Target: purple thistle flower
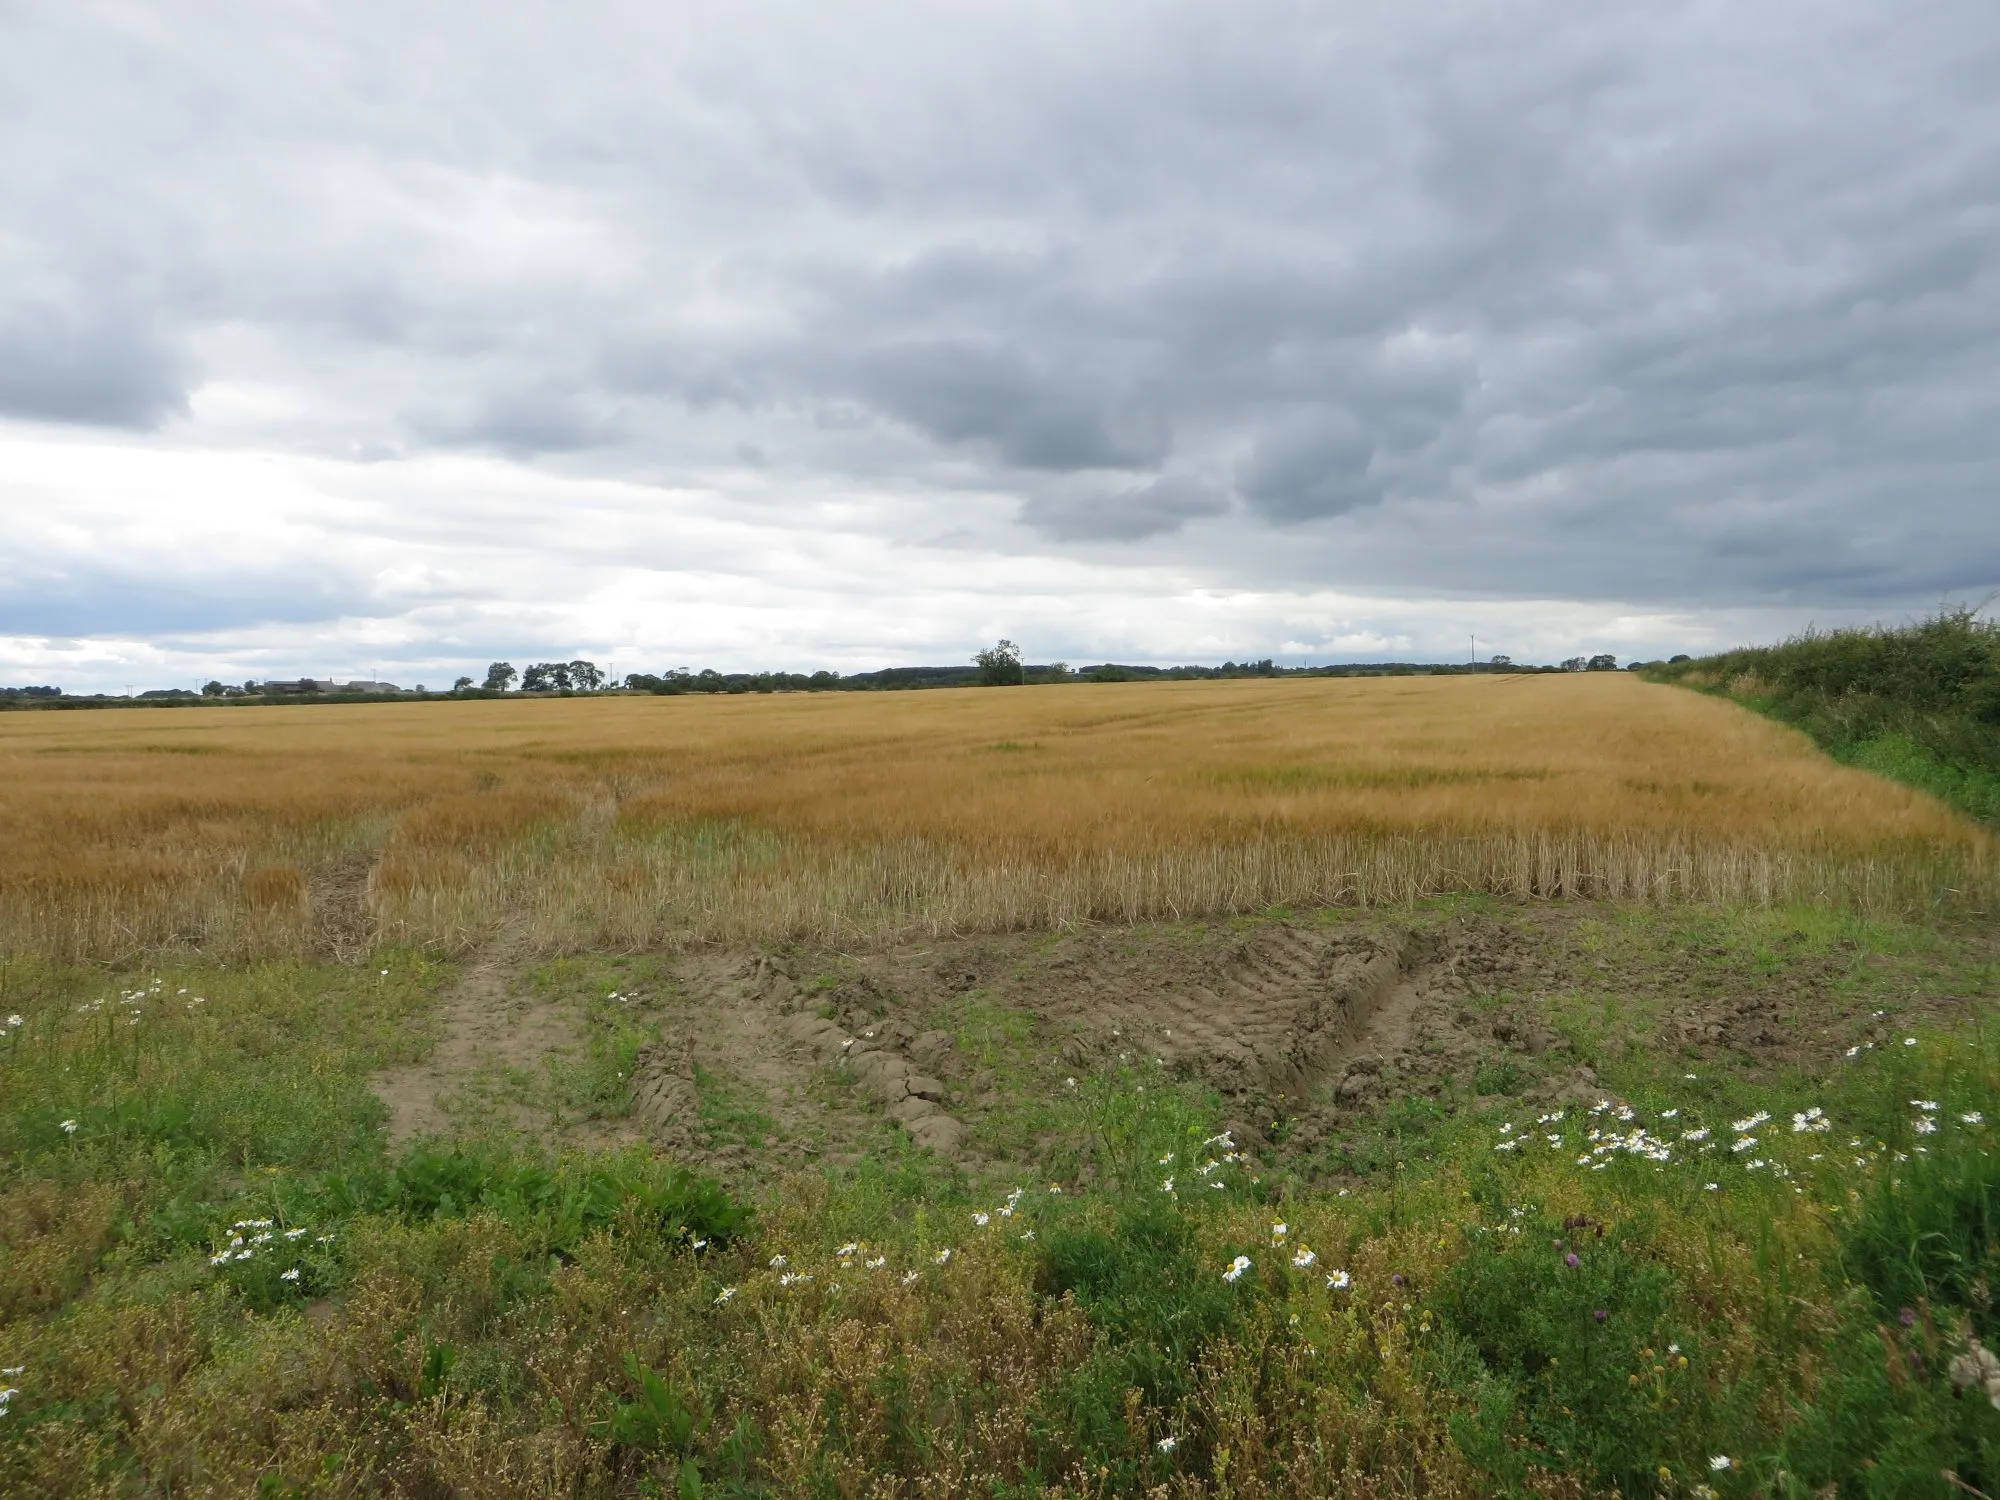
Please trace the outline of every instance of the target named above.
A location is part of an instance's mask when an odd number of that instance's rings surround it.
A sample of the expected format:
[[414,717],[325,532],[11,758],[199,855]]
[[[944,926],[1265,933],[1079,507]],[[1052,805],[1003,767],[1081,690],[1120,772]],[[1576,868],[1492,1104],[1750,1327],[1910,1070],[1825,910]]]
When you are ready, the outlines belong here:
[[1598,1309],[1593,1311],[1593,1317],[1597,1323],[1602,1324],[1607,1320],[1608,1314],[1606,1310],[1602,1309]]
[[1392,1283],[1397,1286],[1402,1286],[1406,1284],[1404,1275],[1401,1273],[1395,1273],[1392,1277]]
[[1900,1324],[1905,1328],[1913,1327],[1916,1321],[1916,1315],[1913,1309],[1907,1305],[1899,1310],[1898,1316]]
[[1577,1268],[1580,1264],[1580,1259],[1576,1253],[1572,1252],[1565,1256],[1565,1264],[1571,1268]]

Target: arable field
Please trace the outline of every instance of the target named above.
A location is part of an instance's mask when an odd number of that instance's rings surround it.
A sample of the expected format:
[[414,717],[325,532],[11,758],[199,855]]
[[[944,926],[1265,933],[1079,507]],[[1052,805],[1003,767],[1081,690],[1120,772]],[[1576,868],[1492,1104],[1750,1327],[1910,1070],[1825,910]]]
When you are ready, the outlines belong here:
[[1574,676],[1205,682],[782,697],[595,699],[0,715],[0,945],[81,957],[180,947],[214,953],[307,952],[386,941],[465,951],[507,927],[538,949],[1035,929],[1259,910],[1274,905],[1378,904],[1462,892],[1632,900],[1829,900],[1881,911],[1987,904],[1996,878],[1995,839],[1926,797],[1825,759],[1801,736],[1723,703],[1611,673]]
[[1598,673],[1579,677],[1181,683],[818,697],[619,699],[0,715],[0,1495],[127,1497],[728,1497],[1252,1500],[1453,1496],[1811,1499],[2000,1496],[2000,1032],[1993,834],[1720,699]]

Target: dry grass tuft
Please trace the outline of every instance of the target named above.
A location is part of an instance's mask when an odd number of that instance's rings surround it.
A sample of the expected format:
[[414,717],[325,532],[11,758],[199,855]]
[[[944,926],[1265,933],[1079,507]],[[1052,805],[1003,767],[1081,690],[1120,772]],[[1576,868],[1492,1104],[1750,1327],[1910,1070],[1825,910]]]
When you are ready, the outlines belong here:
[[0,945],[85,957],[195,944],[223,952],[307,950],[359,913],[378,939],[459,947],[506,923],[540,948],[985,930],[1192,916],[1288,904],[1388,903],[1456,891],[1629,900],[1832,900],[1878,910],[1989,903],[1995,884],[1995,838],[1925,796],[1827,760],[1798,735],[1722,702],[1606,673],[1576,677],[1228,681],[872,695],[561,700],[0,717],[9,838],[0,848]]

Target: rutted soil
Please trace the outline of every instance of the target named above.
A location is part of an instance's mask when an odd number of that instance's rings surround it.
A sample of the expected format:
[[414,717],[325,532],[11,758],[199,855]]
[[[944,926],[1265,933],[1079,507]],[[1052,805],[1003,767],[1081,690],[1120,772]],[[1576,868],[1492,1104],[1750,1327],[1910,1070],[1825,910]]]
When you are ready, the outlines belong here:
[[[1645,1045],[1657,1059],[1731,1058],[1735,1066],[1814,1065],[1886,1036],[1914,1011],[1957,1003],[1950,995],[1881,1006],[1886,977],[1840,947],[1774,958],[1683,944],[1671,953],[1620,944],[1616,931],[1573,908],[1529,908],[1445,919],[1347,914],[1331,922],[1250,921],[981,937],[861,953],[704,951],[664,962],[659,990],[640,1009],[656,1037],[638,1053],[628,1119],[555,1131],[576,1144],[645,1138],[661,1151],[730,1176],[858,1159],[903,1141],[976,1169],[983,1161],[1035,1159],[1048,1147],[1019,1128],[1028,1106],[1102,1066],[1146,1067],[1213,1087],[1238,1135],[1293,1155],[1336,1142],[1382,1104],[1416,1095],[1461,1102],[1491,1093],[1546,1100],[1598,1096],[1598,1069]],[[462,1120],[469,1080],[498,1063],[527,1069],[573,1042],[579,1018],[563,1005],[523,1000],[504,958],[475,962],[439,1012],[440,1042],[429,1062],[382,1077],[398,1140]]]
[[388,1134],[392,1143],[469,1128],[488,1131],[498,1127],[533,1135],[545,1132],[546,1120],[516,1091],[503,1086],[510,1075],[538,1073],[549,1056],[573,1045],[579,1033],[573,1013],[526,994],[519,982],[519,962],[506,954],[488,953],[473,960],[441,1002],[433,1020],[437,1042],[424,1062],[377,1073],[372,1088],[389,1108]]

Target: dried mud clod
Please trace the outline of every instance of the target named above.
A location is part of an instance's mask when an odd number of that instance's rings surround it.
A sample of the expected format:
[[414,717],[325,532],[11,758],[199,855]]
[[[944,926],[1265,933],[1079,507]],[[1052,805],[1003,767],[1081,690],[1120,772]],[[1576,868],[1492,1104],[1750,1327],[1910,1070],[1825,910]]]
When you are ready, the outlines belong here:
[[693,1156],[700,1148],[699,1104],[692,1051],[684,1040],[678,1045],[658,1041],[642,1047],[635,1060],[632,1097],[633,1115],[649,1143],[670,1155]]
[[945,1084],[918,1069],[883,1036],[851,1035],[835,1022],[808,1012],[796,1012],[786,1019],[787,1030],[794,1039],[810,1049],[822,1063],[850,1070],[857,1081],[882,1103],[889,1117],[901,1124],[916,1144],[948,1158],[957,1155],[964,1141],[964,1127],[944,1111]]

